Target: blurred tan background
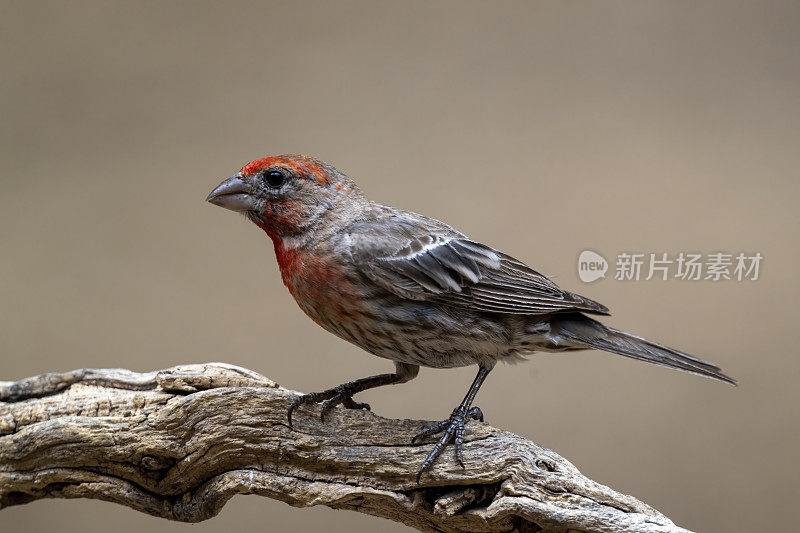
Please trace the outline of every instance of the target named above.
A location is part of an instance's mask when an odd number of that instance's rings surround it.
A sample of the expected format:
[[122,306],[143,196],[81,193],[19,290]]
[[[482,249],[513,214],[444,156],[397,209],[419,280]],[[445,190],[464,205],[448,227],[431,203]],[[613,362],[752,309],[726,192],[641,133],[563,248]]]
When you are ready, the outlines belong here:
[[[269,240],[245,219],[203,202],[208,191],[246,162],[270,154],[301,152],[328,160],[356,179],[373,199],[441,218],[475,238],[515,255],[570,289],[607,304],[615,312],[609,323],[710,359],[741,380],[739,388],[597,352],[538,356],[521,367],[498,366],[477,398],[490,423],[528,437],[565,455],[590,477],[652,504],[680,525],[699,531],[789,531],[796,523],[800,405],[797,335],[800,138],[800,6],[792,2],[318,2],[2,2],[0,17],[0,379],[85,367],[125,367],[143,372],[186,362],[225,361],[254,369],[293,389],[312,391],[392,368],[390,364],[329,335],[305,317],[282,286]],[[321,509],[298,510],[263,498],[238,496],[215,518],[199,525],[169,523],[106,502],[44,501],[0,511],[2,531],[102,532],[261,531],[404,531],[404,527],[362,515]],[[586,247],[612,258],[619,252],[761,252],[765,258],[757,282],[601,281],[588,285],[577,280],[576,257]],[[475,370],[424,370],[412,383],[362,394],[379,415],[440,420],[461,400]]]

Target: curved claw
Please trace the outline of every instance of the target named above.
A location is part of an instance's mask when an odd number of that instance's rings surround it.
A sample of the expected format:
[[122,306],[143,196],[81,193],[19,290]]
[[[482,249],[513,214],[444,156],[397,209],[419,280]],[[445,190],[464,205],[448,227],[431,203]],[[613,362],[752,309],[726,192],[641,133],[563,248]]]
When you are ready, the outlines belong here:
[[294,427],[293,426],[292,421],[292,415],[293,411],[297,409],[301,405],[308,403],[315,403],[320,400],[319,393],[311,393],[302,395],[294,398],[290,404],[287,411],[287,421],[290,428]]
[[475,406],[470,409],[467,413],[466,417],[477,421],[484,422],[484,415],[479,407]]

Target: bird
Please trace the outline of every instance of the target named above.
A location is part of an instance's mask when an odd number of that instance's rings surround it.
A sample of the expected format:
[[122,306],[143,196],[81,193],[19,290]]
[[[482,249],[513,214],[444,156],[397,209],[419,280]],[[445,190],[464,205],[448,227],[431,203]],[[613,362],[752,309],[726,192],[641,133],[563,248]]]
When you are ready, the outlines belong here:
[[352,179],[329,164],[306,155],[289,154],[264,157],[244,165],[236,174],[222,182],[206,197],[208,202],[242,214],[267,234],[273,243],[282,281],[305,314],[327,331],[379,357],[395,362],[395,372],[356,379],[323,391],[296,396],[287,408],[287,423],[292,428],[292,414],[300,405],[321,403],[321,420],[335,407],[370,410],[370,405],[354,400],[354,394],[376,387],[407,382],[418,375],[420,367],[449,368],[477,365],[478,371],[466,395],[447,419],[423,429],[411,442],[441,434],[417,472],[417,482],[452,443],[456,462],[464,468],[462,447],[465,424],[471,420],[483,420],[483,412],[472,403],[482,384],[497,362],[517,362],[536,352],[561,352],[596,349],[730,383],[737,382],[715,365],[678,350],[604,325],[594,317],[609,315],[609,308],[593,300],[561,289],[555,283],[516,258],[472,239],[437,219],[370,201]]

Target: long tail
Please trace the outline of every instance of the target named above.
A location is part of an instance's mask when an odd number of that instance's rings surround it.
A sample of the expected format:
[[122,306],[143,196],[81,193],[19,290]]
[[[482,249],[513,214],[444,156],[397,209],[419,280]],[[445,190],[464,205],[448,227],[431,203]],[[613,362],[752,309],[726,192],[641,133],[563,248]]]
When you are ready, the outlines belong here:
[[570,315],[562,317],[554,318],[551,323],[551,334],[569,342],[614,353],[635,359],[660,365],[723,381],[734,385],[738,384],[735,379],[724,374],[719,367],[690,355],[631,334],[611,328],[583,315]]

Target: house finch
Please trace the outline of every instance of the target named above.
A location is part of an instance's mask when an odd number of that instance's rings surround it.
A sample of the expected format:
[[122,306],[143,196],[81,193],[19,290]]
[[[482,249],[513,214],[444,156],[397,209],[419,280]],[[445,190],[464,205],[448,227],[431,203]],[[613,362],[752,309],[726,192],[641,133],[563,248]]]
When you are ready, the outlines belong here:
[[266,157],[245,165],[239,173],[221,183],[207,198],[209,202],[244,214],[272,239],[282,279],[302,310],[323,328],[371,353],[395,362],[396,371],[352,381],[324,391],[302,395],[293,400],[286,416],[291,427],[293,411],[302,404],[322,402],[321,417],[338,405],[353,409],[370,409],[367,404],[355,401],[352,395],[370,388],[409,381],[417,375],[420,366],[443,368],[478,365],[478,374],[463,400],[446,421],[435,424],[412,439],[443,433],[418,472],[418,478],[452,442],[457,462],[463,466],[461,450],[465,421],[484,418],[480,410],[471,403],[487,375],[498,361],[515,361],[535,351],[568,351],[594,348],[736,384],[716,366],[679,351],[606,326],[586,315],[609,315],[608,308],[592,300],[564,290],[517,259],[475,241],[436,219],[374,203],[365,197],[354,181],[327,163],[300,154]]

